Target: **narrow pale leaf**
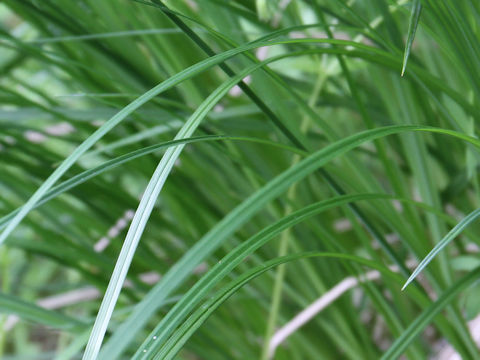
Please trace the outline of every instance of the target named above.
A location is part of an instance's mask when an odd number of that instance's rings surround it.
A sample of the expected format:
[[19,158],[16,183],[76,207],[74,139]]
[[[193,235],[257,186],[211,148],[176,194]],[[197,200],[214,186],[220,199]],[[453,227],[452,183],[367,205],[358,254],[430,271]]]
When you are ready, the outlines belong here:
[[417,28],[420,18],[422,7],[420,0],[414,0],[412,6],[410,19],[408,32],[404,54],[401,74],[402,78],[405,72],[412,45],[414,40]]
[[440,251],[444,248],[464,230],[468,226],[480,216],[480,209],[476,209],[464,218],[443,238],[440,241],[420,263],[406,282],[402,289],[403,290],[414,280],[435,257]]

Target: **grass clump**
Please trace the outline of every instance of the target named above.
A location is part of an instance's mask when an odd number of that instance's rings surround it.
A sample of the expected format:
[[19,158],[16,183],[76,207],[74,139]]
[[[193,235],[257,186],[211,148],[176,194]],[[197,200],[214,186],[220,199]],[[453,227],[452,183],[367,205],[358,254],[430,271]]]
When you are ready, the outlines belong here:
[[479,271],[477,229],[480,192],[477,173],[480,145],[477,137],[480,61],[479,29],[480,7],[470,0],[358,1],[331,0],[289,1],[122,0],[118,2],[5,0],[0,6],[2,58],[0,88],[0,245],[1,286],[0,353],[4,359],[298,359],[351,359],[396,358],[421,359],[455,353],[466,359],[479,358],[479,339],[471,330],[480,320],[480,309],[475,301]]

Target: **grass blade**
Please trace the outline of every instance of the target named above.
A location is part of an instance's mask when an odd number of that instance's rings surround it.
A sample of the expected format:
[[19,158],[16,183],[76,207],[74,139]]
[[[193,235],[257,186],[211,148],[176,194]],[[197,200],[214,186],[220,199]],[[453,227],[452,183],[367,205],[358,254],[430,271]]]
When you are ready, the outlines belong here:
[[[10,222],[0,235],[0,244],[2,244],[9,235],[45,194],[77,160],[99,140],[134,111],[156,96],[191,77],[240,53],[262,46],[269,46],[274,44],[273,42],[253,42],[206,59],[190,67],[171,77],[148,91],[133,101],[106,122],[82,143],[75,150],[70,156],[63,161],[60,165],[42,184]],[[327,43],[349,44],[360,48],[376,50],[370,47],[350,41],[345,41],[318,39],[313,39],[314,42]],[[312,39],[300,39],[275,42],[276,44],[312,42]]]
[[470,272],[445,291],[439,299],[422,313],[404,332],[399,338],[398,337],[386,353],[382,356],[382,360],[392,359],[396,359],[406,350],[408,346],[433,319],[439,313],[463,290],[476,281],[477,281],[480,274],[480,266],[474,270]]
[[442,129],[407,125],[402,125],[374,129],[359,133],[340,140],[314,153],[282,173],[268,183],[234,209],[206,234],[174,265],[145,297],[137,304],[127,320],[120,326],[112,336],[101,353],[101,358],[117,358],[129,344],[125,340],[142,329],[155,312],[159,304],[184,282],[194,269],[212,253],[238,229],[256,214],[262,207],[288,189],[288,187],[320,168],[333,159],[349,151],[367,141],[375,140],[389,135],[412,131],[421,131],[441,133],[457,137],[471,143],[480,148],[480,141],[476,139],[457,132]]
[[420,18],[422,7],[421,0],[413,0],[410,19],[409,24],[408,32],[404,54],[402,67],[401,76],[403,77],[405,72],[412,45],[414,40],[417,28]]
[[[357,256],[335,253],[309,252],[311,253],[302,253],[284,256],[269,261],[248,271],[230,283],[219,291],[210,299],[201,306],[179,327],[161,350],[160,352],[154,353],[149,357],[158,360],[172,360],[181,349],[185,343],[194,333],[212,314],[217,308],[242,287],[250,281],[278,265],[292,261],[314,257],[329,258],[352,261],[364,265],[371,267],[392,278],[398,281],[397,275],[387,268],[383,267],[372,261]],[[148,348],[142,350],[149,352]]]
[[[93,360],[97,358],[106,330],[122,287],[139,241],[158,196],[170,172],[183,149],[186,144],[179,144],[168,148],[149,182],[138,207],[127,234],[98,314],[86,349],[83,358],[85,360]],[[187,138],[191,136],[208,113],[229,90],[244,77],[268,63],[286,57],[281,55],[249,67],[225,82],[214,91],[191,116],[177,134],[175,140]]]
[[[282,144],[267,140],[247,137],[240,137],[220,135],[210,135],[174,140],[154,145],[128,153],[107,161],[102,164],[78,174],[54,187],[44,195],[38,203],[33,208],[37,208],[60,195],[85,182],[101,174],[133,160],[169,147],[181,144],[190,144],[198,142],[211,141],[242,141],[262,144],[271,146],[301,155],[306,155],[301,150]],[[0,218],[0,230],[6,227],[11,220],[17,213],[21,211],[21,207]]]
[[51,311],[30,303],[11,295],[0,293],[0,312],[11,314],[15,314],[21,318],[48,326],[57,329],[65,329],[74,332],[80,332],[85,329],[87,324],[82,321],[75,319],[57,312]]
[[[480,3],[476,1],[434,0],[278,1],[196,1],[130,0],[126,1],[6,0],[0,6],[0,195],[0,313],[0,359],[28,359],[33,357],[143,360],[189,358],[216,360],[343,358],[349,360],[400,357],[416,360],[434,356],[477,359],[479,351],[470,321],[480,321],[479,288],[474,280],[429,320],[425,316],[468,273],[479,267],[476,230],[480,225],[480,182],[474,171],[480,162],[480,71]],[[273,335],[277,326],[292,324],[292,313],[306,314],[315,298],[330,305],[286,342]],[[375,333],[364,323],[367,315],[379,320]],[[245,75],[227,92],[228,82]],[[278,274],[264,269],[278,263]],[[435,337],[422,334],[431,326]],[[356,294],[345,294],[357,285]]]
[[445,236],[429,253],[420,263],[408,279],[402,288],[403,291],[424,269],[434,258],[437,254],[453,240],[467,227],[480,216],[480,209],[476,209],[464,218],[449,232]]
[[[174,330],[206,295],[211,289],[248,256],[286,229],[301,223],[309,218],[334,207],[338,207],[356,201],[379,199],[392,199],[392,196],[385,194],[358,194],[340,196],[313,204],[302,209],[294,212],[269,226],[245,241],[230,252],[201,278],[167,314],[153,330],[131,360],[148,359],[162,347],[164,343]],[[142,351],[148,348],[147,352]]]
[[[42,184],[10,222],[0,235],[0,244],[2,244],[9,235],[29,212],[33,209],[35,205],[46,193],[77,160],[99,140],[134,111],[150,100],[154,97],[191,77],[240,53],[259,47],[286,44],[299,44],[322,43],[351,46],[370,51],[376,55],[377,61],[387,54],[377,49],[351,41],[338,40],[334,39],[297,39],[291,40],[253,42],[225,52],[209,58],[194,65],[184,70],[151,89],[133,101],[106,122],[81,144],[75,150],[70,156],[63,161],[60,165]],[[322,52],[343,53],[348,54],[353,52],[340,49],[322,49],[316,50]],[[459,99],[454,93],[443,87],[443,90],[448,91],[449,95]],[[436,86],[442,86],[434,81],[432,84]],[[387,57],[383,59],[389,61],[393,59]]]

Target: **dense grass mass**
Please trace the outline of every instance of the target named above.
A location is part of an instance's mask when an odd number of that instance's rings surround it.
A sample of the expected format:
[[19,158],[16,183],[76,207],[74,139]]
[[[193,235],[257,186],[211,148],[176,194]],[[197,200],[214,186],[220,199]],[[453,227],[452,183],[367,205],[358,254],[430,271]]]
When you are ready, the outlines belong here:
[[0,359],[142,359],[224,360],[229,359],[289,360],[312,359],[480,359],[479,246],[480,187],[477,172],[480,160],[480,142],[477,138],[480,109],[480,2],[471,0],[170,0],[80,0],[4,0],[0,5]]

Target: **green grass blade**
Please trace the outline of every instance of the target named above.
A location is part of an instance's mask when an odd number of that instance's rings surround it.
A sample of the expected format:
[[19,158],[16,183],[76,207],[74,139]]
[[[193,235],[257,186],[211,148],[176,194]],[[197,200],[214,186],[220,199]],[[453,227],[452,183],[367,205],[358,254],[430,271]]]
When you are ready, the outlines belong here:
[[[370,51],[377,55],[377,60],[386,55],[381,51],[369,46],[350,41],[331,39],[297,39],[291,40],[256,42],[250,43],[214,56],[191,66],[151,89],[126,106],[104,124],[81,144],[75,150],[42,184],[10,222],[0,235],[0,244],[4,242],[9,235],[29,212],[32,210],[35,205],[72,165],[101,138],[133,112],[154,97],[191,77],[240,53],[259,47],[286,44],[328,43],[333,44],[351,46]],[[351,52],[340,49],[318,49],[319,52],[343,53],[347,54]],[[393,59],[385,57],[385,60],[390,62]],[[449,92],[449,95],[454,96],[453,92]],[[433,85],[442,86],[434,82]]]
[[[359,194],[340,196],[313,204],[291,214],[274,223],[248,239],[231,251],[223,258],[198,281],[167,314],[150,334],[131,360],[147,359],[161,348],[164,343],[174,330],[206,295],[211,289],[248,256],[286,229],[301,223],[309,218],[334,207],[338,207],[350,203],[364,200],[387,199],[393,199],[392,196],[385,194]],[[143,349],[149,349],[145,353]]]
[[399,338],[398,337],[386,353],[382,356],[382,360],[392,359],[396,359],[406,350],[408,346],[433,319],[439,313],[463,290],[476,281],[477,281],[480,274],[480,266],[474,270],[470,272],[445,291],[440,298],[423,312],[404,332]]
[[45,309],[34,304],[30,303],[11,295],[0,293],[0,312],[10,314],[14,314],[23,319],[35,322],[54,328],[68,330],[74,332],[78,332],[84,330],[87,324],[82,321],[73,318],[50,310]]
[[[357,256],[335,253],[309,252],[311,253],[304,253],[289,255],[271,260],[263,264],[248,271],[231,282],[219,291],[210,299],[197,309],[175,332],[158,354],[154,352],[147,358],[158,360],[169,360],[174,358],[181,349],[185,343],[194,333],[212,314],[215,310],[231,296],[249,282],[274,267],[287,262],[314,257],[338,259],[351,261],[374,268],[386,275],[395,279],[395,275],[388,269],[379,265],[374,262]],[[148,348],[143,348],[147,353],[151,353]]]
[[[2,244],[9,235],[45,194],[75,162],[100,139],[134,111],[156,96],[189,78],[240,53],[262,46],[269,46],[275,44],[272,42],[253,42],[225,52],[204,60],[190,67],[171,77],[148,91],[133,101],[106,122],[82,143],[75,150],[68,158],[63,161],[60,165],[42,184],[10,222],[0,235],[0,244]],[[350,41],[344,41],[320,39],[299,39],[275,42],[278,44],[313,42],[335,43],[354,46],[361,48],[375,50],[374,48]]]
[[[168,148],[149,182],[138,207],[127,234],[98,314],[86,349],[83,358],[85,360],[93,360],[97,358],[109,322],[139,241],[158,196],[170,172],[183,149],[186,144],[179,144]],[[244,77],[268,63],[285,57],[284,54],[249,67],[223,83],[209,96],[187,121],[175,137],[176,140],[190,137],[210,111],[229,90]]]
[[[125,1],[3,0],[0,11],[0,359],[76,358],[132,360],[192,358],[213,360],[341,358],[347,360],[389,358],[426,359],[434,352],[474,360],[480,354],[470,322],[480,320],[477,247],[480,212],[480,184],[475,172],[480,163],[480,67],[480,5],[479,1],[433,0],[331,0],[319,1],[131,0]],[[271,354],[275,328],[292,320],[292,315],[315,304],[328,305]],[[472,270],[476,273],[468,286],[458,291],[452,287]],[[291,253],[294,260],[275,274],[264,267],[281,265]],[[440,311],[437,302],[457,291]],[[358,281],[375,268],[374,281]],[[374,333],[364,319],[372,317],[377,320]],[[227,92],[228,82],[247,74]],[[56,298],[55,306],[42,305]],[[431,327],[436,336],[424,334]]]
[[[37,208],[60,195],[85,182],[99,175],[126,163],[146,155],[154,153],[160,150],[181,144],[190,144],[198,142],[213,141],[236,141],[257,143],[273,147],[301,155],[306,155],[306,153],[290,146],[267,140],[248,137],[240,137],[220,135],[209,135],[169,141],[136,150],[107,161],[102,164],[78,174],[54,187],[44,195],[38,203],[33,208]],[[17,213],[21,211],[21,207],[0,218],[0,230],[7,226],[10,221]]]
[[468,215],[461,220],[450,232],[448,232],[420,263],[408,279],[402,288],[402,290],[406,288],[424,269],[435,257],[436,255],[461,233],[467,227],[480,216],[480,209],[476,209]]
[[128,37],[146,35],[171,34],[179,33],[179,30],[174,28],[169,29],[167,28],[163,28],[161,29],[149,29],[139,30],[121,31],[102,33],[82,35],[63,36],[47,38],[38,38],[31,41],[29,43],[40,44],[51,43],[64,42],[83,41],[114,38],[123,37]]
[[127,345],[127,339],[142,329],[155,312],[159,303],[172,292],[179,287],[197,266],[241,226],[257,213],[262,207],[288,189],[288,187],[320,168],[331,160],[349,151],[367,141],[371,141],[389,135],[412,131],[423,131],[447,134],[467,141],[480,148],[480,141],[476,139],[457,132],[434,128],[405,125],[373,129],[353,135],[338,141],[314,153],[279,175],[239,205],[225,217],[200,240],[169,270],[155,287],[138,303],[129,317],[116,331],[112,336],[101,354],[101,358],[116,358],[122,353]]
[[410,19],[409,24],[408,32],[404,54],[401,75],[403,77],[406,69],[408,60],[411,50],[412,45],[414,40],[417,28],[420,18],[422,7],[421,0],[413,0]]
[[[205,298],[209,291],[225,277],[231,270],[237,266],[247,257],[285,230],[296,225],[333,207],[339,207],[348,203],[368,200],[395,199],[393,195],[383,194],[356,194],[340,196],[313,204],[294,212],[262,230],[233,249],[212,268],[192,287],[188,291],[162,319],[148,336],[132,358],[132,360],[144,360],[149,358],[160,349],[176,327],[180,325],[200,301]],[[395,198],[399,201],[410,203],[441,216],[436,210],[421,203],[417,203],[407,199]],[[415,293],[418,303],[424,305],[428,299]],[[402,278],[399,274],[396,279],[397,283],[402,284]]]

